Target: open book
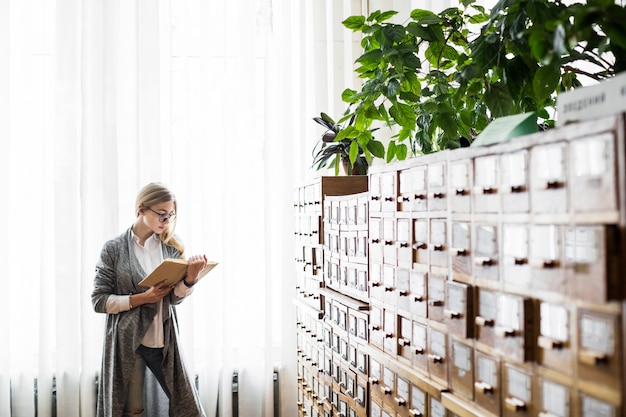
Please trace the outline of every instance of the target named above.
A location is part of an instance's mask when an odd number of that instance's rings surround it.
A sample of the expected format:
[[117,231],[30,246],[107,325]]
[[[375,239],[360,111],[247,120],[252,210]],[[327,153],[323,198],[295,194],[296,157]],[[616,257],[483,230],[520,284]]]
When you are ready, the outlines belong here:
[[[186,277],[187,273],[188,261],[183,259],[175,259],[166,259],[145,278],[138,285],[147,286],[154,286],[162,282],[168,286],[173,286]],[[198,276],[198,280],[200,279],[210,272],[218,263],[212,261],[208,261],[206,266],[201,270]]]

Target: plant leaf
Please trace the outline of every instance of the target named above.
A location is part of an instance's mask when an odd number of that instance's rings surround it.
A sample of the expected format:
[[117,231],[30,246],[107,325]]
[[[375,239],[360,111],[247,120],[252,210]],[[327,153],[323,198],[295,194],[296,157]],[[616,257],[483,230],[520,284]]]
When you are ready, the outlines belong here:
[[359,30],[364,26],[365,22],[365,17],[363,16],[351,16],[341,22],[345,27],[354,31],[358,31]]

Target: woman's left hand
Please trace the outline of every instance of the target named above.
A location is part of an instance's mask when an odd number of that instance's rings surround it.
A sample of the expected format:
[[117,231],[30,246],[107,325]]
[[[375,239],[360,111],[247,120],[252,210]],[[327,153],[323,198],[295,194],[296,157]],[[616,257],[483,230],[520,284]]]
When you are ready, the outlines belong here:
[[188,263],[187,276],[184,280],[190,285],[194,284],[197,279],[199,272],[205,267],[207,263],[207,259],[205,255],[195,255],[188,258]]

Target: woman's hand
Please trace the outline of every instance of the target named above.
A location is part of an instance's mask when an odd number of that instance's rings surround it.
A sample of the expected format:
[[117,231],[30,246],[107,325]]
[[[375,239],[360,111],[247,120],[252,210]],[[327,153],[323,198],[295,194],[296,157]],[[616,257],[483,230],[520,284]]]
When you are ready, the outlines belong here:
[[130,301],[133,308],[135,308],[141,305],[146,304],[155,303],[159,301],[169,294],[173,288],[167,285],[165,281],[164,281],[150,288],[144,292],[131,295]]
[[184,281],[190,286],[196,282],[198,275],[203,268],[207,265],[207,259],[205,255],[195,255],[188,258],[188,263],[187,276]]

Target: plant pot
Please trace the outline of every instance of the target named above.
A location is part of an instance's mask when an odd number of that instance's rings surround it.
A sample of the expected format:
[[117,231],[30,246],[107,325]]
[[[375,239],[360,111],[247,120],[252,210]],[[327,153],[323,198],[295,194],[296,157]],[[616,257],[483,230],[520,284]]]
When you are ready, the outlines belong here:
[[350,162],[348,158],[342,158],[342,162],[343,170],[345,175],[367,175],[367,171],[368,165],[367,160],[363,157],[359,157],[350,171]]

